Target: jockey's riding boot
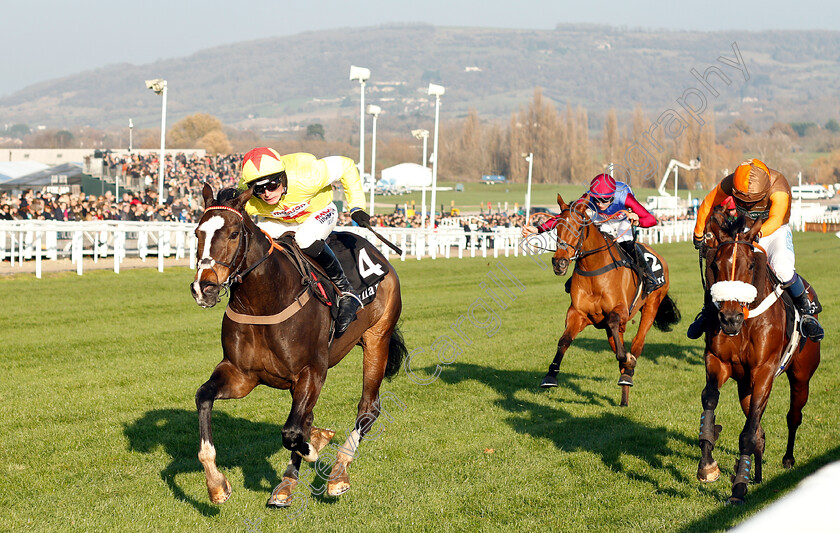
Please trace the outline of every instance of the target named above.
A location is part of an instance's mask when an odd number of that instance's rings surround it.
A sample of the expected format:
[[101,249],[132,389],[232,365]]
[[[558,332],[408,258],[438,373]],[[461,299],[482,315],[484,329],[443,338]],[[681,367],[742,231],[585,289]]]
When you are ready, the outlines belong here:
[[790,294],[794,304],[801,315],[800,328],[802,335],[816,342],[822,341],[824,335],[824,330],[817,319],[813,315],[817,313],[816,305],[809,298],[803,282],[799,275],[795,273],[793,282],[785,288]]
[[695,320],[689,326],[686,334],[689,339],[695,340],[700,338],[703,334],[705,330],[706,309],[705,304],[704,306],[695,318]]
[[338,304],[339,308],[335,326],[335,336],[338,337],[347,329],[352,321],[356,319],[356,314],[359,308],[363,306],[361,300],[351,285],[340,263],[331,249],[325,242],[323,250],[314,258],[324,270],[331,280],[341,292]]
[[643,290],[647,295],[652,291],[656,282],[649,270],[643,256],[638,253],[635,241],[631,240],[625,240],[618,243],[628,257],[630,263],[630,267],[638,274],[643,284]]
[[700,311],[688,328],[686,334],[689,339],[695,340],[700,338],[704,334],[707,321],[710,319],[708,315],[711,309],[716,308],[711,302],[707,292],[704,300],[704,304]]

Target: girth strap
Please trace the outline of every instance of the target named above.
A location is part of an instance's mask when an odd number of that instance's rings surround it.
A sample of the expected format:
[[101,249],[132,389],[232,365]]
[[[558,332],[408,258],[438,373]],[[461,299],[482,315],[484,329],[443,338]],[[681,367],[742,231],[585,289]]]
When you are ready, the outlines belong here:
[[261,325],[269,325],[281,323],[291,317],[302,308],[309,301],[310,297],[308,288],[304,288],[295,298],[292,303],[279,313],[272,315],[253,315],[241,314],[234,311],[228,306],[225,311],[226,316],[235,322],[242,324]]
[[621,262],[614,262],[603,267],[591,271],[587,271],[580,269],[579,265],[576,263],[574,271],[576,274],[586,277],[592,277],[597,276],[614,269],[624,266]]

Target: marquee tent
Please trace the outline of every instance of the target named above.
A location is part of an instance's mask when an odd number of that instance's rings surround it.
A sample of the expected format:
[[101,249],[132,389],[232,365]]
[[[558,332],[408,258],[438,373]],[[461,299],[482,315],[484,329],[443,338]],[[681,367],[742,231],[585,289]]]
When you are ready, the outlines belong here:
[[402,188],[420,189],[423,187],[430,187],[432,182],[432,170],[415,163],[402,163],[382,170],[380,179],[378,185],[382,187],[395,189]]

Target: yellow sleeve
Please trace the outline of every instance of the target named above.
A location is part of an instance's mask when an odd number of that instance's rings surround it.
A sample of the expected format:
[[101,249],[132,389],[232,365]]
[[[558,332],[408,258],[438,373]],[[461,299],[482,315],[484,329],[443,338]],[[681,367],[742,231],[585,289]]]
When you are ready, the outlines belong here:
[[783,224],[789,200],[787,192],[781,191],[777,191],[770,196],[771,204],[769,212],[769,217],[762,225],[760,234],[763,236],[767,236],[773,233]]
[[714,206],[720,204],[727,196],[718,184],[706,197],[698,208],[697,219],[694,230],[694,236],[698,238],[702,237],[705,230],[706,223],[709,216],[712,211]]
[[340,156],[331,156],[324,158],[330,177],[329,179],[330,183],[337,181],[341,182],[348,205],[348,209],[358,208],[362,209],[366,209],[366,202],[358,169],[352,159]]

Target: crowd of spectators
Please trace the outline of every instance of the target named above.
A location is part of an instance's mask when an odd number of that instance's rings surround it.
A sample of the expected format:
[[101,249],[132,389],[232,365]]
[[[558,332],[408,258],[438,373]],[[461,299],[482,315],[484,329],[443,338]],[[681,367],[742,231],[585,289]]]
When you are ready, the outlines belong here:
[[51,192],[26,190],[20,196],[13,196],[6,192],[0,193],[0,220],[42,220],[75,221],[115,220],[132,221],[165,221],[194,222],[196,212],[193,199],[189,197],[175,198],[170,196],[163,205],[158,205],[156,191],[148,190],[142,195],[126,192],[121,194],[119,201],[110,190],[101,195],[73,194],[68,193],[56,194]]
[[[54,193],[46,190],[25,190],[21,195],[12,195],[7,192],[0,193],[0,220],[28,220],[88,221],[99,220],[196,222],[203,212],[202,188],[206,181],[215,191],[236,185],[243,153],[215,156],[179,153],[166,157],[165,177],[166,198],[159,202],[156,184],[159,171],[159,157],[155,154],[120,154],[104,153],[102,157],[104,174],[119,179],[123,185],[118,198],[109,189],[99,195],[80,193]],[[484,212],[452,220],[450,224],[481,231],[488,231],[497,226],[509,227],[522,225],[524,217],[518,214]],[[372,225],[383,227],[421,227],[421,218],[419,212],[407,217],[403,206],[395,205],[391,213],[377,214],[372,218]],[[353,225],[348,213],[342,213],[339,225]],[[435,221],[436,225],[441,224],[443,219],[439,215]],[[429,228],[430,222],[427,214],[425,225]]]

